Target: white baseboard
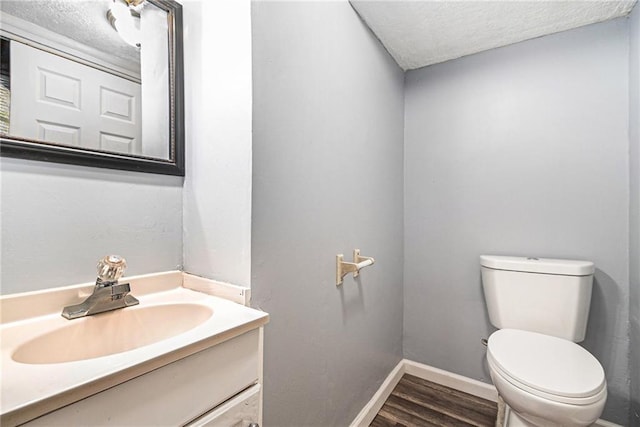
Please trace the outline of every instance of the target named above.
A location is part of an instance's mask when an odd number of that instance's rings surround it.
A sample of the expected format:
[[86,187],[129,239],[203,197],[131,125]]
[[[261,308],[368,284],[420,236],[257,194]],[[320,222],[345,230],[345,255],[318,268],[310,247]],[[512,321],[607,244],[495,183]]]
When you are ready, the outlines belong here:
[[389,396],[404,374],[405,359],[400,361],[383,382],[378,390],[371,399],[359,413],[349,427],[368,427],[371,423]]
[[[368,427],[375,417],[397,384],[405,373],[479,397],[496,402],[498,401],[498,394],[494,386],[460,375],[406,359],[402,359],[398,364],[391,372],[371,399],[360,412],[349,427]],[[623,427],[613,423],[600,419],[593,425],[596,427]]]

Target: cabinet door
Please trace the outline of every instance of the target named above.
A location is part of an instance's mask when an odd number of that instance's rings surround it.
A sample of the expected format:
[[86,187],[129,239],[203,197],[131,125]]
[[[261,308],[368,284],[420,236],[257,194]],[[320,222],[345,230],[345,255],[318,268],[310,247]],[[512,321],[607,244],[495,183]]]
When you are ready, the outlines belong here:
[[257,423],[258,419],[260,392],[261,384],[256,384],[223,404],[206,413],[202,416],[191,423],[186,427],[247,427],[253,423]]
[[169,364],[24,424],[29,427],[42,426],[82,426],[86,425],[119,427],[126,426],[163,426],[172,427],[185,424],[214,407],[228,401],[240,392],[257,383],[259,379],[259,330],[255,329],[232,339]]

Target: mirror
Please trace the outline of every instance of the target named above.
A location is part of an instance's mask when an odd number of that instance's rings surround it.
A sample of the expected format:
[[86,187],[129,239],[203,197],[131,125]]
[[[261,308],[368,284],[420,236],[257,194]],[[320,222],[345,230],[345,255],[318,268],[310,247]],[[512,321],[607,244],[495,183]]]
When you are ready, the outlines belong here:
[[0,33],[1,51],[0,84],[0,155],[5,156],[108,168],[184,176],[184,131],[182,41],[182,6],[173,0],[1,0],[0,5]]

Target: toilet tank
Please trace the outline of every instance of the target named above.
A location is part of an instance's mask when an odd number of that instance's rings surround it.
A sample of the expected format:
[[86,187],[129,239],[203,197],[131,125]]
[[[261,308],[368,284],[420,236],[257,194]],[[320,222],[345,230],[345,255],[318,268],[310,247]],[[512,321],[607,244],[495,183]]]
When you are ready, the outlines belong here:
[[482,255],[480,258],[483,289],[491,323],[499,329],[510,328],[537,332],[579,342],[584,341],[590,305],[594,267],[593,262],[583,261]]

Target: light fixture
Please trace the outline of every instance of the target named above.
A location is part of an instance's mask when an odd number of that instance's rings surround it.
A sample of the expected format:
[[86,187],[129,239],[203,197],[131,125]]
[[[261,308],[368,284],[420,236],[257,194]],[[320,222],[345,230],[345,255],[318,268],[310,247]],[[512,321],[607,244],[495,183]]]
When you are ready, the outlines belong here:
[[128,44],[135,47],[140,48],[140,42],[141,38],[140,29],[140,12],[144,4],[144,0],[112,0],[111,4],[107,12],[107,17],[110,23],[124,41]]

